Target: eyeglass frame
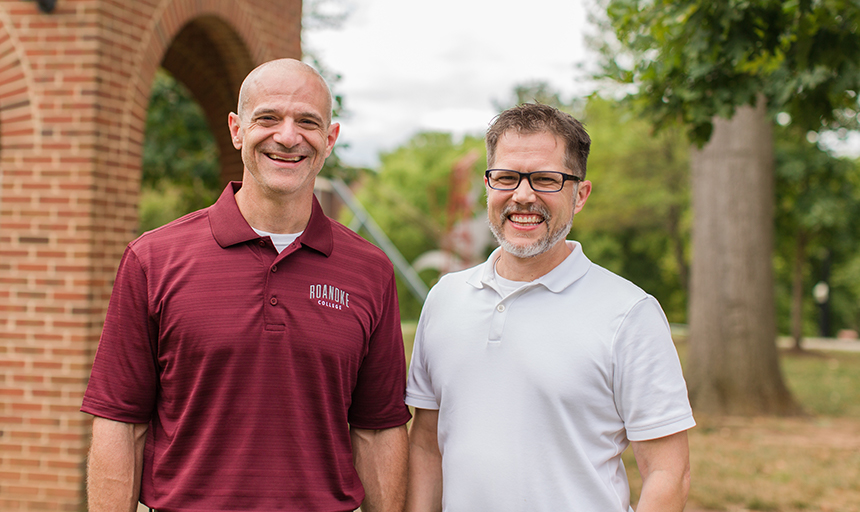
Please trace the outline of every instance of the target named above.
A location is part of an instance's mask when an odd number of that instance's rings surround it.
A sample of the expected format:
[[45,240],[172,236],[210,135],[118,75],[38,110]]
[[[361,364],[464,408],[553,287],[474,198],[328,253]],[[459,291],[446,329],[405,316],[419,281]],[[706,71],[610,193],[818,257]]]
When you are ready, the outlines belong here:
[[[525,173],[509,169],[494,168],[486,170],[484,175],[487,181],[487,185],[494,190],[510,192],[516,190],[520,185],[525,176],[532,190],[538,193],[556,193],[562,191],[566,182],[571,180],[575,183],[579,183],[583,181],[581,177],[557,171],[538,171]],[[547,173],[558,174],[562,176],[562,180],[561,187],[557,190],[537,190],[532,181],[531,176],[535,174],[545,174]],[[518,176],[518,180],[516,184],[513,188],[501,188],[493,187],[490,183],[490,173],[493,171],[500,171],[516,173]]]

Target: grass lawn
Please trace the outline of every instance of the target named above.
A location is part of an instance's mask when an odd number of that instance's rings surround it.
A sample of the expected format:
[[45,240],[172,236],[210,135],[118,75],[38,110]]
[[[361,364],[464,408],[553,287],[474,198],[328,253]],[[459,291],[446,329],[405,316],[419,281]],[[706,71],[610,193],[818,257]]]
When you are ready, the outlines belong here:
[[[724,511],[729,512],[759,511],[782,512],[860,512],[860,353],[827,352],[805,357],[782,352],[782,367],[788,386],[809,414],[805,417],[783,418],[696,417],[698,426],[689,432],[693,481],[686,512]],[[642,483],[631,451],[623,454],[630,481],[633,502],[637,502]],[[407,361],[410,356],[415,329],[415,323],[403,324]],[[682,344],[678,347],[683,357],[686,347]]]
[[[698,426],[689,432],[693,482],[686,511],[860,512],[860,353],[829,352],[803,356],[782,352],[782,368],[788,386],[809,415],[797,418],[696,417]],[[629,449],[624,456],[635,502],[642,484],[632,454]]]

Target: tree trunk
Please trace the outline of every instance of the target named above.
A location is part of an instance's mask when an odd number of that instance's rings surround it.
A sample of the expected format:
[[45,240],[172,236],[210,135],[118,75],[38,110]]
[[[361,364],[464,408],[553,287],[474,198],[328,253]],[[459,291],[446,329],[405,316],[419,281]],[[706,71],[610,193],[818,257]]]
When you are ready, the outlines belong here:
[[798,351],[802,351],[803,323],[804,269],[806,261],[806,252],[807,238],[806,233],[801,230],[797,235],[795,242],[795,250],[792,274],[791,329],[792,337],[794,341],[794,350]]
[[712,139],[702,150],[694,149],[692,156],[692,201],[694,216],[692,243],[693,252],[689,309],[690,347],[686,375],[692,404],[697,413],[746,415],[795,413],[799,410],[784,383],[778,361],[772,264],[774,186],[772,129],[761,100],[759,107],[740,107],[731,120],[715,119]]

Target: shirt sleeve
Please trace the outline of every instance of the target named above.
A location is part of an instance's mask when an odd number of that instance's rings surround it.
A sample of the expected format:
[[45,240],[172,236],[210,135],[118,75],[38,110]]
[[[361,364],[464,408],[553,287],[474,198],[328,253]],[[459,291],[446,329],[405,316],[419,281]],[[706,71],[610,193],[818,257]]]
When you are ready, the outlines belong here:
[[624,422],[628,438],[632,441],[641,441],[661,438],[691,428],[695,425],[680,362],[672,339],[668,323],[658,302],[652,296],[647,296],[632,307],[621,324],[616,337],[614,360],[615,367],[614,380],[616,407]]
[[425,327],[429,317],[431,316],[433,291],[429,294],[421,313],[415,336],[409,372],[406,394],[406,403],[411,406],[423,409],[436,410],[440,409],[427,369],[424,349],[425,345]]
[[151,321],[149,313],[146,275],[134,251],[128,246],[121,260],[112,292],[105,323],[96,353],[91,375],[81,408],[83,412],[113,420],[129,423],[148,423],[153,413],[157,389],[156,344],[157,326]]
[[348,415],[349,424],[357,428],[374,429],[383,429],[396,427],[405,424],[411,417],[404,401],[406,374],[406,366],[399,312],[396,284],[392,270],[382,301],[382,308],[380,320],[369,341],[368,351],[359,370]]

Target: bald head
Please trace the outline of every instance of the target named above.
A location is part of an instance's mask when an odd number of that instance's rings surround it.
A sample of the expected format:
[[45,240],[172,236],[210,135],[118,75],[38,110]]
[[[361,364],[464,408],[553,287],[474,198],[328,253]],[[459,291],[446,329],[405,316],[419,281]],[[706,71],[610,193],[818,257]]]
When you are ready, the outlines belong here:
[[273,81],[288,80],[292,78],[311,78],[317,81],[319,85],[324,91],[324,99],[326,103],[324,111],[327,116],[326,121],[330,125],[333,102],[331,92],[323,77],[312,67],[300,61],[293,59],[284,58],[270,61],[262,64],[250,72],[244,80],[240,89],[237,109],[237,113],[240,119],[245,119],[246,109],[255,92],[260,86]]

